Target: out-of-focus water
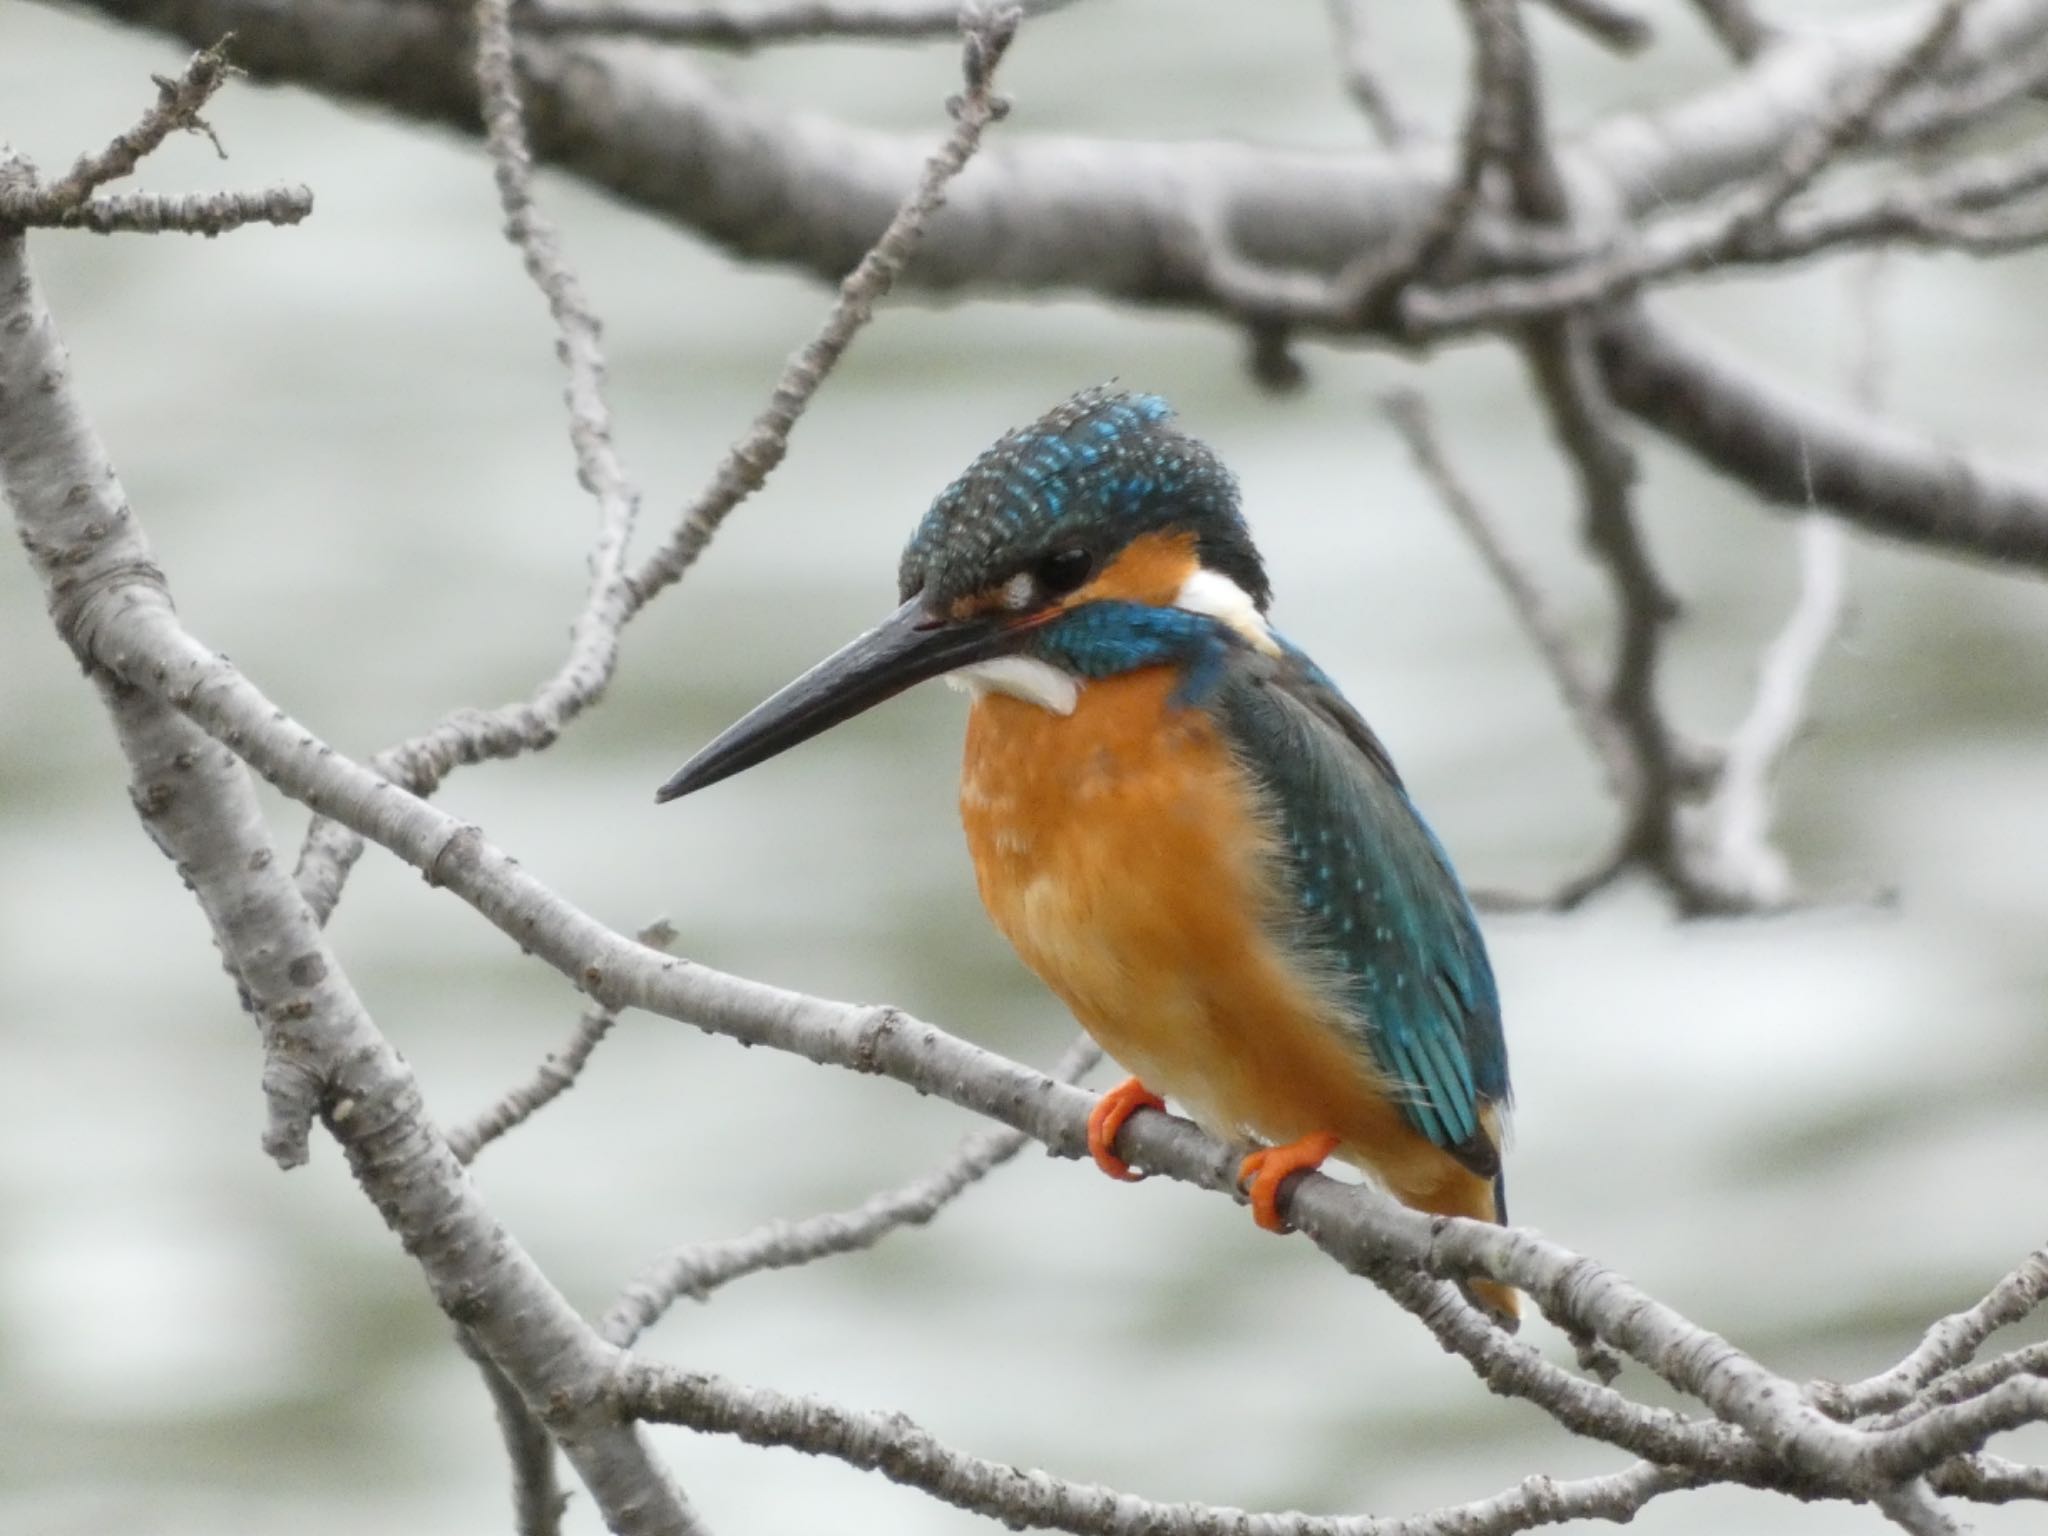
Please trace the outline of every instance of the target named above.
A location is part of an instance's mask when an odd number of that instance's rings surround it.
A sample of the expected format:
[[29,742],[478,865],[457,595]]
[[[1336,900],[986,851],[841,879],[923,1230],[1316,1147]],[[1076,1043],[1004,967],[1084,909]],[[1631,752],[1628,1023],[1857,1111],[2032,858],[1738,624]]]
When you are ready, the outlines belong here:
[[[891,605],[895,548],[928,497],[995,433],[1102,377],[1165,391],[1237,469],[1281,592],[1279,617],[1372,716],[1472,881],[1532,886],[1574,871],[1608,826],[1597,780],[1505,610],[1375,414],[1376,392],[1417,381],[1439,402],[1450,442],[1592,640],[1602,591],[1575,554],[1568,487],[1508,356],[1470,347],[1428,365],[1313,351],[1314,388],[1276,401],[1247,382],[1236,338],[1207,323],[1064,303],[886,311],[819,399],[770,489],[739,513],[691,579],[633,629],[612,701],[540,760],[461,773],[442,796],[576,901],[624,928],[667,914],[690,956],[794,987],[899,1003],[1001,1050],[1047,1061],[1071,1027],[977,913],[951,804],[959,704],[927,689],[695,802],[656,812],[650,788],[733,713]],[[1854,1378],[1891,1362],[1930,1317],[1970,1300],[2043,1236],[2039,1171],[2048,1155],[2048,890],[2041,875],[2048,620],[2039,583],[1856,541],[1853,619],[1822,673],[1814,731],[1784,784],[1788,841],[1803,877],[1839,902],[1784,920],[1681,926],[1639,892],[1568,919],[1490,919],[1519,1082],[1516,1211],[1791,1372]],[[420,1282],[328,1147],[288,1177],[259,1155],[258,1056],[187,895],[135,825],[101,709],[51,635],[21,560],[0,563],[0,1529],[30,1531],[501,1531],[507,1517],[488,1405]],[[210,112],[234,159],[182,142],[150,162],[150,187],[308,181],[320,200],[307,225],[214,241],[38,237],[34,248],[90,403],[191,624],[330,741],[363,754],[459,705],[516,697],[551,666],[578,598],[592,509],[574,486],[544,314],[499,234],[487,168],[473,145],[291,93],[235,88]],[[1028,1155],[929,1229],[826,1267],[757,1279],[674,1316],[651,1346],[673,1360],[914,1416],[960,1447],[1166,1498],[1392,1513],[1621,1462],[1484,1391],[1378,1294],[1211,1199]],[[951,1107],[636,1016],[614,1033],[575,1092],[477,1168],[493,1205],[579,1305],[594,1309],[667,1245],[844,1203],[931,1165],[970,1124]],[[732,264],[672,230],[551,178],[542,186],[608,326],[621,440],[657,529],[699,482],[823,308],[813,284]],[[1014,134],[1061,131],[1353,143],[1360,133],[1331,78],[1318,8],[1102,0],[1028,30],[1010,67]],[[449,1120],[481,1107],[564,1037],[577,999],[454,902],[373,853],[333,930],[356,983]],[[1933,431],[2042,470],[2043,263],[1901,262],[1892,283],[1895,408]],[[1658,554],[1690,602],[1671,668],[1687,725],[1725,731],[1791,587],[1787,528],[1652,442],[1644,497]],[[0,131],[52,166],[126,122],[179,51],[66,13],[0,0]],[[977,1522],[836,1466],[664,1434],[680,1475],[718,1529],[958,1532]],[[1839,389],[1857,318],[1843,267],[1702,291],[1682,308],[1790,377]],[[837,48],[717,66],[782,98],[907,127],[935,124],[950,53]],[[1681,16],[1645,65],[1614,68],[1541,17],[1566,124],[1718,68]],[[1870,1530],[1870,1514],[1720,1492],[1664,1500],[1637,1523],[1650,1533]],[[1438,7],[1382,7],[1412,99],[1443,116],[1462,67]],[[2027,1513],[1988,1513],[1985,1530],[2031,1530]]]

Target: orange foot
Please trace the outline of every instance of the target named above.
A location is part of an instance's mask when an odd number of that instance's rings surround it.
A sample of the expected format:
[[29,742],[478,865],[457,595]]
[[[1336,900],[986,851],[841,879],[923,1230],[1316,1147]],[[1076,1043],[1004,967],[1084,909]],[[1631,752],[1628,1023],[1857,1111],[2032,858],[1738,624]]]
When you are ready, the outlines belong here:
[[1289,1230],[1278,1209],[1278,1198],[1284,1181],[1295,1173],[1316,1169],[1333,1153],[1340,1139],[1335,1133],[1316,1133],[1284,1145],[1262,1148],[1246,1156],[1241,1163],[1238,1177],[1241,1186],[1249,1182],[1248,1194],[1255,1220],[1261,1228],[1277,1233]]
[[1088,1123],[1088,1144],[1092,1157],[1100,1169],[1113,1178],[1125,1181],[1136,1181],[1144,1177],[1113,1152],[1113,1144],[1125,1120],[1140,1108],[1165,1109],[1165,1101],[1146,1089],[1135,1075],[1105,1093],[1091,1112]]

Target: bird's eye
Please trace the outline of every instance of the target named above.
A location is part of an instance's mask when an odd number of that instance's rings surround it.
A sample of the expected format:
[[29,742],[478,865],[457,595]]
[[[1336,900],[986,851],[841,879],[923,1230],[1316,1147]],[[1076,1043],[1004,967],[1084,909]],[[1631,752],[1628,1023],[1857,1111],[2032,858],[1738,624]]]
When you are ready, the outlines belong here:
[[1053,551],[1041,558],[1033,568],[1033,576],[1043,596],[1063,596],[1079,588],[1087,579],[1093,569],[1094,558],[1087,550],[1076,547],[1066,547]]

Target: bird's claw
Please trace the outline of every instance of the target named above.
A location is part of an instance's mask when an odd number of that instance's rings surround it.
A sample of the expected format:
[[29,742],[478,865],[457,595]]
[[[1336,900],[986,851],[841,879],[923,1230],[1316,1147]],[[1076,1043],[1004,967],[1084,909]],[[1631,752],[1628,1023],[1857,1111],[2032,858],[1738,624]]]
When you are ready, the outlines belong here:
[[1260,1148],[1246,1156],[1240,1164],[1238,1182],[1248,1195],[1256,1224],[1266,1230],[1279,1233],[1290,1230],[1277,1205],[1284,1182],[1295,1173],[1317,1169],[1334,1151],[1341,1140],[1335,1133],[1317,1133],[1283,1145]]
[[1088,1122],[1088,1146],[1093,1160],[1103,1172],[1118,1180],[1136,1182],[1144,1177],[1113,1151],[1114,1142],[1125,1120],[1140,1108],[1165,1109],[1164,1100],[1144,1087],[1134,1075],[1105,1093],[1091,1112]]

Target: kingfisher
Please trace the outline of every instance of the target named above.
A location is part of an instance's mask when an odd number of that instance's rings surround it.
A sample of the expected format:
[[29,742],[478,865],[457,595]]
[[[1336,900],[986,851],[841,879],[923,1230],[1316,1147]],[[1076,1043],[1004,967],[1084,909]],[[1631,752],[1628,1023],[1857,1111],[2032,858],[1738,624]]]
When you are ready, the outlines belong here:
[[[1369,1174],[1412,1209],[1505,1223],[1502,1141],[1511,1088],[1496,985],[1475,913],[1444,849],[1415,808],[1384,745],[1327,675],[1268,623],[1271,588],[1229,472],[1206,446],[1179,430],[1162,398],[1093,387],[998,440],[933,501],[900,557],[898,610],[761,704],[707,745],[656,792],[667,803],[760,763],[926,680],[941,676],[971,696],[959,805],[984,907],[1020,955],[1130,1077],[1100,1097],[1087,1126],[1092,1159],[1115,1179],[1140,1177],[1115,1149],[1126,1118],[1171,1099],[1220,1138],[1251,1146],[1238,1175],[1260,1227],[1286,1231],[1279,1200],[1287,1178],[1334,1157]],[[1475,1279],[1465,1293],[1507,1327],[1519,1314],[1512,1288]]]

